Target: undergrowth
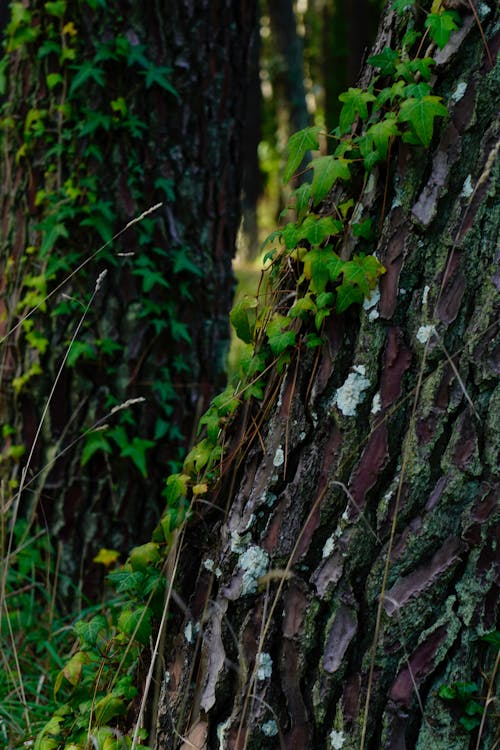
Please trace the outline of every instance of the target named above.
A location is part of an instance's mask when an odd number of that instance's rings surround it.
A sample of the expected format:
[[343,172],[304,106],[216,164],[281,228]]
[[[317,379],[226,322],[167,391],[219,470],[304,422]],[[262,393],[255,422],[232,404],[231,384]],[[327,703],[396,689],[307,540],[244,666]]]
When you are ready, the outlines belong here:
[[[226,454],[225,433],[249,400],[264,403],[271,378],[280,379],[297,351],[323,347],[325,319],[360,304],[373,293],[384,268],[372,252],[384,214],[373,216],[370,180],[376,166],[388,164],[398,139],[417,148],[429,148],[437,119],[448,116],[444,102],[432,92],[433,56],[420,56],[427,42],[442,49],[461,22],[459,14],[436,2],[418,26],[406,14],[411,2],[397,0],[393,5],[408,25],[399,48],[387,48],[367,60],[375,72],[366,88],[351,88],[339,97],[342,105],[338,127],[329,134],[316,127],[306,128],[290,138],[285,178],[290,181],[308,151],[319,151],[320,141],[329,141],[332,153],[317,156],[311,163],[312,181],[294,190],[286,215],[291,219],[266,240],[266,270],[256,298],[243,297],[232,310],[231,321],[245,347],[240,356],[239,382],[218,395],[200,420],[198,440],[185,458],[182,470],[167,477],[163,494],[166,509],[149,542],[133,549],[126,563],[111,571],[105,599],[74,621],[75,613],[61,614],[57,607],[57,557],[45,534],[19,520],[8,530],[12,503],[4,502],[2,543],[9,560],[2,584],[2,633],[8,644],[2,656],[4,668],[0,683],[2,714],[0,729],[8,748],[18,748],[31,741],[36,750],[121,750],[125,748],[147,748],[143,717],[167,620],[183,531],[196,509],[230,466],[232,458]],[[142,59],[137,61],[147,82],[170,87],[164,71],[156,74]],[[45,286],[33,284],[36,294],[25,307],[46,304]],[[93,450],[106,449],[98,432],[86,441],[88,458]],[[96,560],[112,568],[117,558],[113,550],[101,550]],[[463,700],[457,683],[441,694],[445,700]],[[147,294],[153,271],[143,267],[135,269],[144,281],[143,292]],[[46,3],[62,24],[66,4]],[[40,130],[45,116],[39,113],[29,124],[28,132]],[[78,71],[77,83],[100,69],[89,66]],[[60,194],[38,196],[49,207],[62,199]],[[90,354],[83,348],[70,346],[73,361]],[[64,83],[63,73],[56,72],[49,85],[55,90]],[[116,99],[116,117],[129,117],[125,106]],[[58,231],[46,224],[43,235],[45,244]],[[59,186],[67,198],[69,190],[81,190],[72,183]],[[144,460],[129,454],[145,476]],[[79,89],[74,78],[67,94]]]

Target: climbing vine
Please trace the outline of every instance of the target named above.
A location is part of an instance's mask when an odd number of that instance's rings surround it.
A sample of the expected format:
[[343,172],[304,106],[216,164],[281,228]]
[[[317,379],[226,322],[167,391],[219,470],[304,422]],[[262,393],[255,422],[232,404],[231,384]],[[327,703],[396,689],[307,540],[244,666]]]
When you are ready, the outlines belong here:
[[[167,247],[158,221],[148,216],[134,227],[135,238],[128,236],[109,246],[116,224],[136,206],[147,206],[175,198],[174,179],[159,169],[152,185],[146,174],[144,145],[148,138],[148,124],[137,104],[137,91],[161,91],[173,101],[179,96],[171,82],[171,69],[157,64],[149,55],[146,44],[130,31],[125,19],[110,8],[107,0],[82,0],[76,5],[59,0],[26,7],[22,2],[12,2],[0,74],[0,94],[9,94],[0,122],[5,153],[15,154],[11,170],[27,177],[28,212],[32,218],[29,241],[21,256],[7,258],[5,278],[7,331],[20,319],[27,352],[22,370],[11,380],[15,397],[22,396],[45,374],[55,335],[63,348],[69,346],[72,327],[92,294],[99,270],[104,266],[114,270],[105,281],[106,292],[125,308],[123,319],[129,336],[146,330],[152,347],[180,352],[166,363],[164,356],[153,362],[148,393],[155,400],[156,418],[145,436],[130,410],[119,410],[110,429],[91,430],[99,414],[92,413],[83,427],[81,463],[84,467],[97,452],[130,460],[142,477],[148,476],[147,453],[161,439],[172,447],[173,467],[182,454],[185,436],[172,417],[179,397],[174,384],[190,369],[180,351],[191,343],[189,330],[182,318],[182,305],[192,299],[188,281],[202,274],[190,249],[181,243]],[[114,322],[100,317],[98,306],[89,311],[77,339],[72,342],[66,365],[85,379],[85,371],[103,373],[100,377],[116,385],[101,395],[99,406],[107,413],[128,398],[129,390],[122,372],[129,342],[118,336]],[[40,91],[31,90],[31,82],[15,75],[18,63],[28,56],[33,62]],[[11,426],[3,464],[20,460],[14,449],[17,425]],[[68,277],[74,279],[70,290],[64,287],[49,310],[45,297]],[[86,14],[102,22],[102,33],[90,36],[83,20]],[[126,159],[116,185],[109,185],[108,164],[121,164]],[[97,242],[104,244],[95,261],[87,261]],[[126,291],[126,305],[120,301]],[[175,283],[175,296],[169,292]]]

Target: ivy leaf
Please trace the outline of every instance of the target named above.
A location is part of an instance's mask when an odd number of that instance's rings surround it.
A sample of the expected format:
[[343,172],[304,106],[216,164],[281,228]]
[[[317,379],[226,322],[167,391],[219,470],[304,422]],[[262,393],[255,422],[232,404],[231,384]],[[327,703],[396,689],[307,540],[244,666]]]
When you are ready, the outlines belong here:
[[296,332],[288,329],[292,321],[287,317],[280,315],[276,315],[268,325],[266,331],[270,348],[272,352],[275,356],[279,356],[289,348],[295,345],[296,337]]
[[89,80],[93,80],[99,87],[104,87],[106,82],[104,70],[96,66],[94,62],[90,60],[86,60],[80,65],[71,67],[75,71],[75,75],[72,80],[69,90],[70,97],[76,90],[82,86]]
[[176,90],[171,83],[169,77],[172,72],[172,68],[148,63],[146,70],[141,72],[145,77],[145,84],[148,89],[153,85],[157,85],[164,90],[172,94],[178,98],[179,96]]
[[256,321],[256,314],[257,300],[248,296],[244,296],[233,308],[230,313],[230,321],[239,339],[248,344],[252,343]]
[[398,121],[408,122],[419,142],[426,147],[429,146],[433,133],[434,117],[445,117],[448,113],[446,108],[441,102],[441,97],[428,95],[420,99],[412,98],[406,100],[402,103],[398,117]]
[[293,195],[295,196],[296,200],[295,208],[297,213],[297,218],[298,222],[302,221],[309,208],[309,203],[311,196],[311,184],[307,182],[301,185],[294,191]]
[[321,130],[321,126],[312,126],[301,130],[291,136],[288,142],[288,158],[283,177],[285,183],[289,182],[290,179],[301,163],[307,151],[319,149],[318,134]]
[[81,458],[81,467],[85,466],[90,460],[93,455],[98,451],[102,451],[109,454],[112,453],[112,449],[111,445],[104,434],[102,430],[94,431],[87,435]]
[[101,726],[109,723],[110,719],[125,712],[126,706],[123,700],[111,694],[106,695],[97,702],[94,709],[95,720],[97,725]]
[[160,560],[160,556],[157,543],[149,542],[133,548],[130,553],[129,558],[129,562],[133,570],[143,572],[155,564]]
[[67,663],[62,671],[63,676],[69,681],[71,685],[76,686],[80,681],[82,674],[83,665],[89,662],[90,660],[89,656],[83,652],[76,652]]
[[338,313],[342,313],[349,307],[354,304],[360,304],[363,300],[364,295],[358,286],[344,283],[337,288],[337,294],[336,309]]
[[189,477],[184,474],[171,474],[166,481],[166,486],[162,493],[162,494],[166,499],[168,505],[174,505],[178,503],[179,499],[186,496],[187,492],[187,484]]
[[357,114],[363,119],[367,119],[368,115],[367,103],[373,101],[377,98],[372,94],[359,88],[354,88],[350,87],[347,92],[342,93],[338,98],[344,104],[340,113],[340,132],[345,133],[349,132]]
[[314,174],[311,189],[311,193],[313,200],[313,204],[316,205],[327,196],[334,183],[338,179],[349,180],[351,176],[347,160],[330,156],[325,156],[315,159],[312,163],[312,167]]
[[457,22],[461,19],[456,11],[450,10],[446,10],[439,13],[430,13],[425,20],[425,27],[429,29],[430,36],[441,50],[447,43],[453,31],[457,30],[458,27]]
[[292,307],[289,312],[290,317],[294,318],[298,317],[304,319],[312,312],[316,313],[317,308],[309,293],[304,296],[304,297],[297,299]]
[[296,223],[291,222],[286,224],[281,233],[281,235],[285,241],[285,245],[287,249],[292,249],[296,247],[300,239],[300,233]]
[[389,47],[385,47],[382,52],[374,56],[368,57],[367,62],[371,65],[380,69],[380,74],[384,76],[387,75],[393,75],[396,70],[396,61],[399,60],[399,53]]
[[330,281],[334,281],[342,271],[344,263],[329,246],[325,248],[314,248],[308,252],[304,258],[304,269],[303,271],[305,278],[310,279],[310,288],[312,292],[321,295],[325,290],[326,284]]
[[[400,134],[394,117],[386,117],[381,121],[376,123],[369,128],[360,140],[360,150],[365,159],[365,167],[368,172],[377,161],[386,161],[390,138]],[[373,151],[376,151],[376,161],[373,160]],[[368,164],[367,159],[372,157]]]
[[152,631],[151,622],[151,612],[146,606],[141,606],[134,610],[126,609],[121,612],[118,621],[118,627],[120,631],[130,638],[131,638],[135,631],[135,639],[143,645],[147,645]]
[[299,229],[299,239],[306,239],[311,245],[315,246],[320,244],[331,235],[337,235],[343,231],[343,225],[340,220],[336,220],[331,217],[319,217],[312,215],[307,217]]
[[422,82],[409,84],[405,87],[404,92],[406,98],[412,98],[420,99],[429,94],[431,90],[431,86],[426,82]]
[[147,478],[146,453],[147,450],[155,445],[154,441],[143,439],[135,436],[129,444],[124,446],[121,450],[121,457],[130,457],[137,468],[144,478]]
[[368,240],[373,238],[372,218],[368,218],[363,221],[352,224],[352,232],[354,237],[361,237]]
[[194,469],[195,472],[199,473],[209,462],[211,458],[213,450],[213,445],[209,439],[205,438],[195,445],[186,457],[184,464],[185,470],[189,472]]
[[82,644],[82,647],[87,646],[94,647],[99,639],[99,635],[105,631],[107,631],[107,622],[105,616],[99,615],[94,617],[89,621],[78,621],[75,625],[75,631]]

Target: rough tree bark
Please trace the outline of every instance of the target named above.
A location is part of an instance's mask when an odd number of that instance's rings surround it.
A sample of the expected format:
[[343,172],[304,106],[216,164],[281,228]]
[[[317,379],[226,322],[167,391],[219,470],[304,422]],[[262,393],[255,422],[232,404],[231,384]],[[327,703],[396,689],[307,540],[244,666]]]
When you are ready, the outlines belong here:
[[[211,499],[218,506],[187,527],[175,588],[188,609],[179,614],[178,635],[165,650],[165,677],[159,711],[158,748],[306,748],[455,750],[495,746],[494,706],[489,705],[478,745],[478,729],[469,734],[459,722],[464,707],[443,701],[436,693],[440,685],[476,681],[479,701],[485,705],[496,654],[480,637],[495,628],[498,601],[496,547],[499,385],[497,293],[500,283],[495,264],[500,203],[493,196],[498,169],[497,68],[492,69],[476,20],[465,2],[461,28],[435,56],[435,92],[444,98],[450,113],[427,150],[402,144],[370,183],[366,197],[373,217],[382,225],[376,252],[386,266],[376,307],[329,319],[329,343],[318,358],[301,351],[283,376],[272,381],[262,410],[241,413],[229,452],[236,451],[235,471],[223,480]],[[482,3],[482,24],[493,60],[500,42],[498,11],[494,3]],[[388,5],[375,47],[396,46],[401,29]]]
[[[204,1],[74,3],[61,20],[48,13],[42,0],[17,5],[17,18],[27,12],[21,31],[34,27],[34,40],[10,52],[10,73],[2,161],[0,168],[2,233],[1,335],[20,320],[19,300],[26,296],[28,275],[40,278],[48,262],[37,254],[45,235],[39,225],[43,203],[36,200],[37,191],[65,190],[72,170],[98,175],[98,200],[110,205],[114,232],[159,200],[164,205],[147,220],[155,223],[148,235],[139,224],[129,230],[103,263],[100,256],[88,266],[85,281],[79,274],[60,291],[86,302],[101,269],[111,269],[89,313],[81,339],[90,344],[103,337],[121,347],[119,352],[81,359],[60,378],[30,466],[29,479],[109,411],[112,404],[143,396],[147,402],[134,408],[129,436],[156,442],[147,450],[148,494],[144,494],[144,479],[130,459],[96,453],[84,471],[80,470],[81,441],[30,484],[28,501],[38,505],[54,536],[65,543],[65,569],[74,572],[102,546],[126,550],[149,533],[158,515],[158,500],[169,461],[180,459],[191,439],[194,424],[216,388],[223,384],[229,337],[227,318],[232,299],[233,280],[231,266],[239,220],[241,130],[249,39],[255,28],[255,2]],[[50,341],[46,351],[31,351],[21,327],[3,343],[1,421],[10,428],[5,433],[3,478],[18,480],[22,463],[8,459],[11,444],[24,444],[29,452],[43,407],[79,315],[50,317],[62,298],[59,292],[45,315],[40,309],[34,318],[37,330]],[[48,91],[46,75],[57,69],[57,57],[51,49],[40,51],[48,25],[71,23],[60,32],[67,47],[76,34],[82,56],[73,61],[73,67],[92,60],[106,72],[105,88],[86,77],[89,117],[101,112],[104,125],[85,138],[67,110],[57,80]],[[44,113],[46,128],[75,128],[59,151],[57,175],[50,171],[50,162],[35,137],[25,152],[19,150],[29,128],[26,119],[32,111]],[[103,242],[95,230],[81,225],[81,212],[74,221],[65,218],[64,232],[50,253],[69,258],[64,273],[73,271],[82,248],[89,254]],[[140,50],[169,78],[177,96],[138,73],[128,63],[116,61],[115,39],[131,51]],[[140,137],[130,136],[133,125],[109,132],[110,113],[115,118],[134,116]],[[36,361],[40,370],[16,396],[11,384]],[[147,289],[140,285],[154,263],[162,278],[149,277]],[[64,278],[61,271],[49,279],[48,292]],[[144,314],[145,298],[154,312],[155,320]],[[78,211],[88,197],[74,199]],[[173,438],[161,436],[169,428]]]

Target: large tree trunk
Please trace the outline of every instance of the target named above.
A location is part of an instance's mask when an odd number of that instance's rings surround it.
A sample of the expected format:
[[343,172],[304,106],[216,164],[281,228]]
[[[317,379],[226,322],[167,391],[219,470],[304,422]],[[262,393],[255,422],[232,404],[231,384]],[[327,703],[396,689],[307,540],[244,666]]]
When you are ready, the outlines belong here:
[[[255,2],[212,1],[71,3],[63,16],[50,14],[41,0],[32,0],[8,31],[8,96],[0,171],[2,232],[1,331],[5,335],[35,304],[26,292],[54,289],[111,234],[160,200],[160,209],[129,229],[111,249],[100,253],[33,315],[35,332],[47,343],[33,347],[26,338],[31,331],[21,325],[3,343],[0,413],[5,435],[3,475],[14,487],[31,446],[52,384],[57,383],[42,430],[38,436],[27,475],[30,482],[24,504],[47,520],[53,535],[65,543],[65,570],[76,571],[102,546],[125,550],[149,533],[157,516],[162,484],[168,467],[180,459],[191,441],[193,426],[216,388],[224,383],[229,334],[227,318],[232,298],[233,280],[231,266],[239,220],[241,130],[249,40],[255,25]],[[107,419],[121,445],[102,432],[108,447],[95,453],[82,471],[82,433],[107,416],[112,407],[141,396],[147,400]],[[82,355],[55,380],[70,339],[102,269],[110,269],[78,335]],[[77,50],[66,62],[44,43],[60,39],[65,50]],[[49,235],[61,206],[71,207],[58,221],[55,243]],[[76,86],[75,79],[89,63],[93,72]],[[16,444],[27,449],[20,462]],[[26,123],[37,112],[33,126]]]
[[[493,192],[498,169],[498,123],[495,110],[499,71],[489,64],[499,45],[498,16],[493,3],[482,4],[482,21],[490,53],[486,50],[476,20],[465,5],[461,27],[442,51],[435,52],[435,93],[443,97],[450,113],[428,149],[400,144],[387,169],[381,167],[366,196],[372,216],[382,225],[376,251],[387,270],[380,283],[380,298],[371,308],[328,319],[328,343],[317,357],[302,350],[283,373],[270,380],[264,405],[247,407],[237,420],[228,452],[235,460],[210,499],[218,506],[188,525],[178,565],[177,603],[184,602],[177,636],[165,652],[166,672],[159,712],[158,748],[305,748],[457,750],[479,747],[495,746],[494,706],[486,702],[493,692],[494,649],[480,638],[495,628],[498,599],[495,525],[497,488],[499,384],[496,294],[500,281],[494,269],[500,208]],[[475,696],[485,711],[485,721],[470,734],[460,723],[466,703],[443,700],[437,693],[439,686],[477,682]],[[405,25],[387,8],[375,47],[397,46]]]

